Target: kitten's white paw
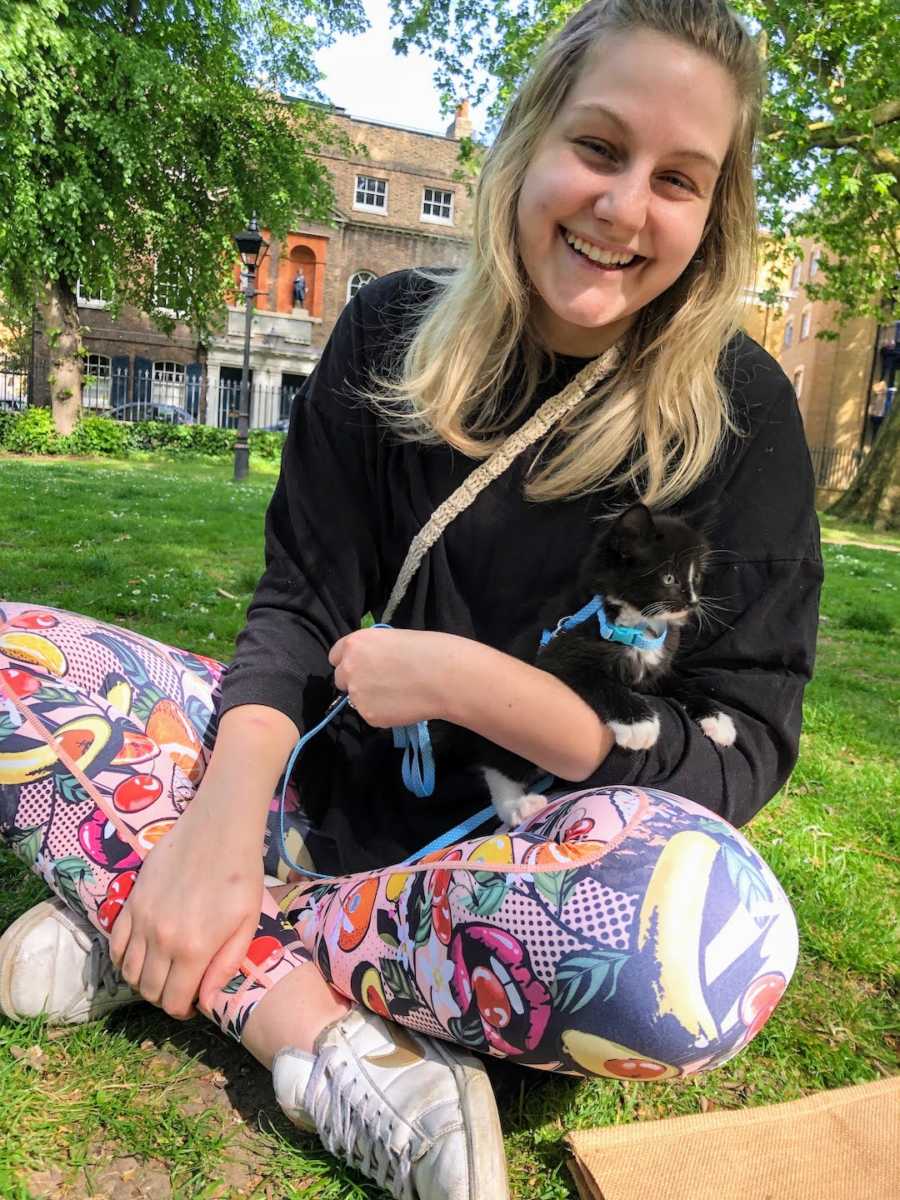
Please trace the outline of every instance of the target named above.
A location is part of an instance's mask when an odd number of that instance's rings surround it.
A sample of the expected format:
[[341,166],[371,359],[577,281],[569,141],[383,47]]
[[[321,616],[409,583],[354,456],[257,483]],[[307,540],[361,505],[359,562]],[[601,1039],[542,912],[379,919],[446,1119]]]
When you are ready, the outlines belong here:
[[518,804],[511,811],[505,822],[512,830],[525,823],[546,805],[546,797],[540,794],[530,793],[523,796]]
[[660,730],[660,724],[658,716],[654,715],[652,718],[630,724],[609,721],[609,727],[613,732],[617,744],[625,749],[636,750],[643,750],[648,749],[655,745],[658,739]]
[[539,794],[522,792],[522,785],[511,780],[500,772],[492,768],[482,768],[483,773],[491,794],[491,799],[496,812],[506,826],[514,828],[526,821],[544,806],[546,802],[545,797]]
[[705,735],[717,744],[723,746],[729,746],[733,744],[736,738],[736,729],[732,718],[727,714],[720,712],[713,716],[702,718],[699,723]]

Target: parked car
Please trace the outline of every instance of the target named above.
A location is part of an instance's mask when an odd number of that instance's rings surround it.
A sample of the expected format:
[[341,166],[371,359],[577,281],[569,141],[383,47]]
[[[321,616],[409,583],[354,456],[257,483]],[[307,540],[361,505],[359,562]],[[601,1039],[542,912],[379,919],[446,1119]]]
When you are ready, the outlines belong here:
[[167,422],[180,425],[191,425],[196,423],[195,417],[186,409],[175,404],[158,402],[142,403],[138,402],[118,406],[112,409],[112,414],[116,419],[133,421],[154,420]]
[[262,427],[262,431],[287,433],[289,426],[290,417],[282,417],[272,424]]

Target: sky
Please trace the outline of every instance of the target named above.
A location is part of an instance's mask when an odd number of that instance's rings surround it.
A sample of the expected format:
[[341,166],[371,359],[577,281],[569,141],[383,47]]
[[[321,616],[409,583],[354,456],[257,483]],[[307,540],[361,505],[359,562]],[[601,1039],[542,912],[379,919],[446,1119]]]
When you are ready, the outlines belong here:
[[[340,37],[333,46],[317,53],[317,62],[325,77],[318,85],[331,102],[348,110],[350,114],[436,133],[444,133],[452,118],[440,115],[438,90],[433,86],[433,62],[420,52],[413,49],[405,56],[394,55],[391,44],[393,36],[389,23],[389,8],[387,0],[365,0],[364,5],[371,27],[366,33],[356,37]],[[477,111],[474,115],[476,126],[484,122]]]

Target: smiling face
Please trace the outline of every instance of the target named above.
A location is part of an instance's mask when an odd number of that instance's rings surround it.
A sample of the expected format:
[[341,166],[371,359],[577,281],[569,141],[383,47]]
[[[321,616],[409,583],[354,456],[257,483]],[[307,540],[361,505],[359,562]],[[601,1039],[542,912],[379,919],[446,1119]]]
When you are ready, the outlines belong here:
[[[589,55],[558,113],[537,145],[521,186],[517,212],[519,252],[536,294],[538,326],[550,347],[558,352],[594,357],[619,339],[642,307],[666,290],[684,271],[698,249],[737,118],[736,92],[727,73],[709,57],[655,30],[638,30],[608,36]],[[624,268],[603,269],[610,252],[621,258],[636,254],[640,257]]]

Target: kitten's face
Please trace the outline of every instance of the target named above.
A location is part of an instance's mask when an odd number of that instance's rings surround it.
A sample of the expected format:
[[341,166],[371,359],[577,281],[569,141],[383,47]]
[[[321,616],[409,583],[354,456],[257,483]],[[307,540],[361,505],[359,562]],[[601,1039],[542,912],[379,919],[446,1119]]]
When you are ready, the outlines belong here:
[[678,517],[653,516],[641,504],[629,510],[619,518],[600,540],[591,569],[594,589],[610,599],[624,603],[645,617],[680,624],[687,620],[699,605],[702,589],[703,563],[709,548],[704,538]]

